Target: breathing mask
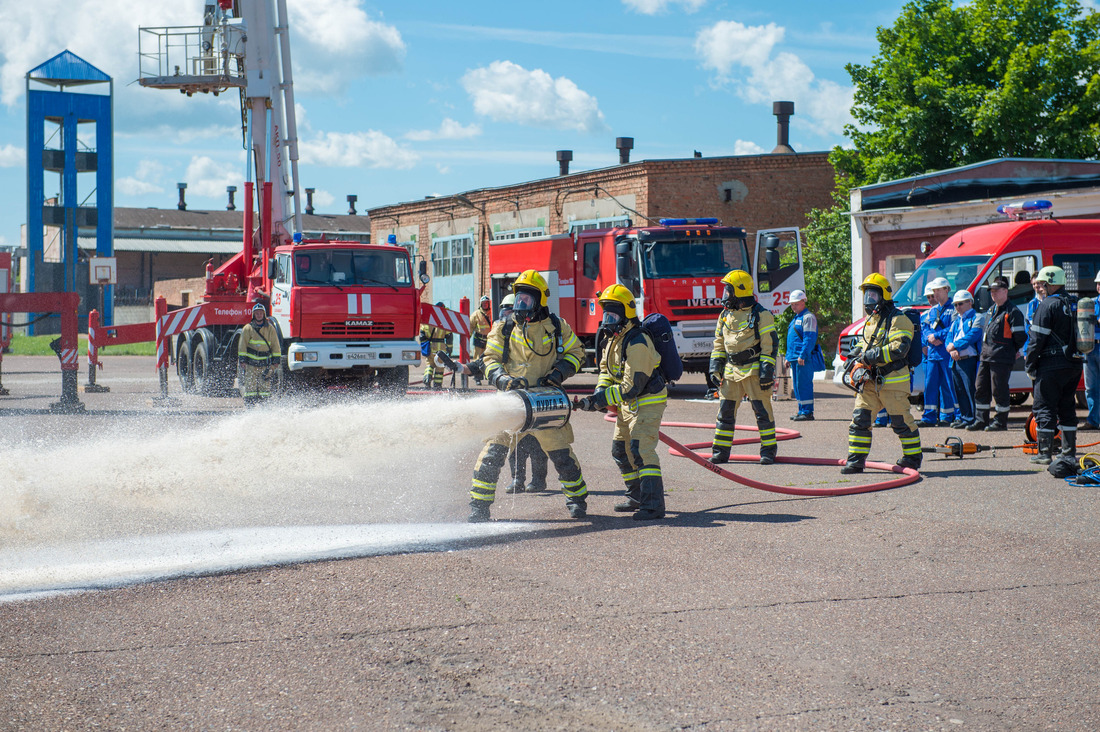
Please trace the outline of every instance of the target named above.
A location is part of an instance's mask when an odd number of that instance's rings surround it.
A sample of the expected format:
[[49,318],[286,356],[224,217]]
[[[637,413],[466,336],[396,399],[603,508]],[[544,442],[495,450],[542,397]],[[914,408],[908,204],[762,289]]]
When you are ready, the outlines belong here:
[[868,287],[864,289],[863,296],[864,310],[867,315],[871,315],[878,310],[884,301],[882,293],[878,288],[872,287]]
[[512,312],[513,319],[519,323],[526,323],[536,319],[537,312],[539,308],[540,296],[537,292],[525,289],[518,289],[515,294],[515,301]]
[[601,326],[609,332],[614,334],[620,332],[626,324],[627,320],[625,313],[625,309],[621,304],[609,302],[603,304],[604,311]]

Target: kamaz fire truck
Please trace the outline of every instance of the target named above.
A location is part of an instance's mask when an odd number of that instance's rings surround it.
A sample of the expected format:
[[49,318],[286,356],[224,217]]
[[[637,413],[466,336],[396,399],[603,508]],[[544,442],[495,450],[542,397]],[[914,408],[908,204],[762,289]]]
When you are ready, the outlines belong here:
[[[169,338],[183,389],[213,395],[231,387],[235,376],[239,336],[256,299],[269,303],[282,346],[282,376],[293,383],[337,379],[405,393],[410,366],[419,363],[420,351],[416,340],[422,317],[431,320],[430,307],[422,312],[419,287],[427,283],[426,263],[420,262],[419,283],[415,282],[408,252],[396,245],[303,239],[297,163],[298,155],[286,0],[221,0],[207,5],[203,26],[141,29],[139,36],[140,82],[145,87],[176,89],[188,95],[239,89],[249,178],[245,185],[243,250],[216,270],[208,267],[204,302],[157,319],[158,352],[163,339]],[[257,227],[252,211],[260,211]]]
[[661,219],[658,226],[587,230],[572,234],[490,243],[488,260],[495,304],[505,295],[512,281],[524,270],[537,269],[551,286],[551,309],[567,320],[592,355],[602,313],[598,306],[598,293],[615,282],[629,288],[637,298],[639,317],[659,312],[669,319],[686,369],[705,373],[709,361],[717,317],[721,313],[722,277],[735,268],[752,273],[759,302],[777,315],[788,307],[791,290],[805,289],[799,229],[791,227],[757,231],[754,256],[750,259],[745,228],[721,226],[716,218]]

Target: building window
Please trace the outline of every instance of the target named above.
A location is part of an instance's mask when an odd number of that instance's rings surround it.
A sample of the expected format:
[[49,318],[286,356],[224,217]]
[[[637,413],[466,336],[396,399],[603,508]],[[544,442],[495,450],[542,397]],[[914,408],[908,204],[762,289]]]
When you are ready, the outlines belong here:
[[492,241],[494,242],[533,238],[546,235],[543,227],[534,227],[532,228],[526,228],[503,231],[497,231],[493,233]]
[[578,232],[597,229],[605,229],[619,227],[628,227],[632,225],[630,218],[624,214],[620,216],[614,217],[584,220],[574,220],[569,222],[568,233],[572,234]]
[[438,238],[433,241],[432,254],[433,273],[435,277],[443,277],[467,274],[473,274],[473,255],[474,249],[472,235],[462,235],[454,237]]
[[887,273],[893,281],[899,287],[912,275],[916,268],[916,257],[905,255],[895,255],[886,257]]

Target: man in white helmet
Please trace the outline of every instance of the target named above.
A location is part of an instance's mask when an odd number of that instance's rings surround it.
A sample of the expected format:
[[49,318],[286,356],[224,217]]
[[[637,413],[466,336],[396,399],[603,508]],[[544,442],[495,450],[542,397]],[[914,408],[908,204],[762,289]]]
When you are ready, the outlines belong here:
[[790,418],[794,421],[809,421],[814,419],[813,373],[825,369],[824,357],[818,342],[818,325],[816,316],[808,309],[806,292],[794,289],[789,297],[792,310],[795,314],[787,330],[785,357],[791,371],[792,391],[797,404],[797,413]]
[[[1050,465],[1049,471],[1058,478],[1076,474],[1076,446],[1077,424],[1075,394],[1082,372],[1081,360],[1076,348],[1074,304],[1064,295],[1065,273],[1061,267],[1048,266],[1041,269],[1036,278],[1043,283],[1045,297],[1037,310],[1031,327],[1029,348],[1025,360],[1026,370],[1034,382],[1033,397],[1037,431],[1037,454],[1030,459],[1033,464]],[[1062,436],[1061,453],[1055,461],[1053,453],[1055,437],[1060,428]]]
[[928,427],[939,425],[947,426],[957,418],[957,402],[952,383],[949,367],[951,360],[946,348],[946,342],[955,312],[951,303],[950,286],[946,278],[938,277],[927,284],[933,293],[934,303],[921,317],[922,346],[927,348],[924,359],[924,412],[917,426]]
[[952,383],[958,406],[958,419],[950,426],[955,429],[968,428],[975,420],[975,382],[979,355],[983,335],[981,321],[973,307],[973,295],[967,290],[960,290],[954,294],[952,302],[956,312],[948,336],[946,348],[951,359],[950,368]]

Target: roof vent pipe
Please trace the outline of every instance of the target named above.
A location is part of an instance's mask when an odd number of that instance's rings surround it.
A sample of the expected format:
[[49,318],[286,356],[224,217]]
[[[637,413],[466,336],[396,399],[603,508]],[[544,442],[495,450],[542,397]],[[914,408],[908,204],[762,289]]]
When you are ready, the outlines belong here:
[[619,163],[624,164],[629,163],[630,151],[634,146],[634,138],[630,137],[618,137],[616,140],[616,147],[619,152]]
[[790,101],[777,101],[773,103],[773,113],[777,118],[777,146],[772,150],[772,154],[787,154],[795,152],[789,143],[789,122],[790,116],[794,114],[794,102]]
[[304,189],[306,196],[306,202],[305,213],[308,215],[314,215],[313,196],[315,192],[315,188],[306,188]]
[[177,206],[178,210],[182,211],[186,211],[185,191],[188,185],[184,182],[176,183],[179,193],[179,198]]
[[349,208],[348,215],[356,215],[355,203],[357,202],[357,195],[349,194],[347,197]]
[[234,198],[235,194],[237,190],[236,186],[227,186],[228,202],[226,208],[227,211],[232,211],[236,210]]
[[569,174],[569,163],[573,158],[573,152],[570,150],[560,150],[556,152],[556,157],[559,163],[559,176],[565,176]]

